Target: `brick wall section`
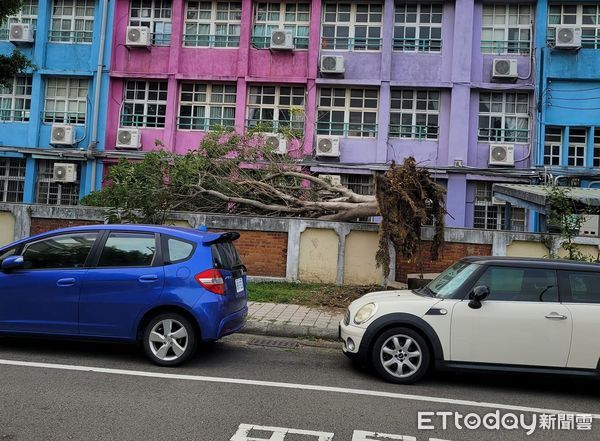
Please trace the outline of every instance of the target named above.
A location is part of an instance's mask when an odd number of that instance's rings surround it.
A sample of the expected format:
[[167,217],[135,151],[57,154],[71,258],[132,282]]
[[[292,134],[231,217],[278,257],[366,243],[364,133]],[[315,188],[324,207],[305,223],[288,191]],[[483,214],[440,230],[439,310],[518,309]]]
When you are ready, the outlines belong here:
[[34,235],[47,232],[55,229],[79,226],[88,225],[95,225],[102,224],[102,222],[89,220],[76,220],[60,219],[38,218],[31,218],[31,226],[30,235]]
[[[423,253],[423,273],[439,273],[458,260],[467,256],[488,256],[492,255],[492,245],[488,244],[445,243],[443,249],[439,252],[439,257],[437,261],[432,261],[430,256],[429,247],[429,243],[425,243]],[[420,271],[417,266],[416,259],[409,261],[397,259],[396,268],[396,281],[401,282],[406,282],[407,278],[407,274],[419,273]]]
[[[240,237],[235,243],[236,248],[240,254],[244,263],[248,269],[248,274],[252,276],[286,277],[287,256],[288,234],[285,232],[272,232],[252,231],[234,230],[240,232]],[[220,229],[219,231],[230,231],[228,230]]]

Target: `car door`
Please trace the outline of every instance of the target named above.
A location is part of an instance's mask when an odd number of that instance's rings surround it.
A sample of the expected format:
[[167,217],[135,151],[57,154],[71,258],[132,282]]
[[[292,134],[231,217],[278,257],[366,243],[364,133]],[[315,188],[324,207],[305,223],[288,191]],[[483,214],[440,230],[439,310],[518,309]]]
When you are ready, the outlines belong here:
[[55,235],[27,243],[23,246],[24,268],[0,273],[0,330],[7,331],[60,334],[78,334],[78,303],[81,284],[86,271],[85,266],[98,235],[98,231],[87,231]]
[[481,308],[475,309],[470,306],[468,297],[456,303],[452,311],[451,336],[451,360],[456,361],[499,364],[566,367],[571,337],[572,320],[570,311],[559,302],[556,271],[542,268],[527,268],[500,266],[488,266],[473,286],[487,286],[490,292],[489,296],[481,302]]
[[89,269],[83,282],[79,306],[79,330],[82,335],[131,339],[135,337],[135,324],[140,314],[154,304],[162,293],[164,285],[164,269],[159,258],[158,240],[154,232],[126,231],[108,231],[105,236],[99,249],[93,266]]
[[600,365],[600,274],[595,272],[564,270],[559,272],[559,283],[564,306],[569,310],[573,319],[573,331],[572,342],[567,365],[570,368],[597,369]]

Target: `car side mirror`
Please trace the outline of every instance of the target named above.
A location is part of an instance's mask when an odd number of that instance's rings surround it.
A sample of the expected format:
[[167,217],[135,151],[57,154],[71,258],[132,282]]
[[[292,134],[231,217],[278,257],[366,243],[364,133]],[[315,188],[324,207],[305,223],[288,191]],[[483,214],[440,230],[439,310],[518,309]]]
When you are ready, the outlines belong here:
[[13,255],[5,258],[2,262],[1,269],[4,273],[15,269],[23,268],[24,264],[24,260],[23,256],[17,255]]
[[485,285],[481,285],[474,288],[474,289],[470,296],[470,303],[467,305],[473,309],[480,309],[482,305],[481,302],[489,296],[490,292],[489,288]]

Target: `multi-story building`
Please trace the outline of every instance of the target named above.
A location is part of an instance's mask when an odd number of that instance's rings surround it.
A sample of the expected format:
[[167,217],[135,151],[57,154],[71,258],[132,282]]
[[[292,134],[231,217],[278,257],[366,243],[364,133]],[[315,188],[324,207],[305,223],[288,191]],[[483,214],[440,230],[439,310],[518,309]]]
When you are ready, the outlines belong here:
[[32,61],[34,68],[29,72],[14,79],[10,86],[0,88],[0,202],[20,202],[69,205],[78,203],[79,198],[100,186],[103,166],[96,158],[97,153],[103,150],[109,78],[108,73],[112,36],[112,1],[103,0],[24,0],[21,11],[0,25],[0,54],[9,54],[15,49],[22,51]]

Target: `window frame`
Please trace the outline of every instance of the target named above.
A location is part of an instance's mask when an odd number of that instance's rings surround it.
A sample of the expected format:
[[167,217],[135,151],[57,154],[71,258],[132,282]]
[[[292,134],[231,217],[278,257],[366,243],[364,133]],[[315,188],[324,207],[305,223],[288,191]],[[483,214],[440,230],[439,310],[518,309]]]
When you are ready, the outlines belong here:
[[[277,131],[284,130],[290,130],[304,133],[305,118],[307,94],[307,90],[304,84],[285,84],[274,83],[270,84],[247,84],[247,91],[246,114],[246,126],[249,128],[254,128]],[[263,118],[263,111],[268,111],[273,110],[273,118]],[[274,88],[274,94],[264,94],[265,88]],[[274,103],[264,103],[264,97],[273,97]],[[302,105],[294,105],[294,99],[302,97]],[[288,97],[290,102],[289,106],[281,103],[282,98]],[[290,119],[280,119],[282,115],[285,111],[289,112]],[[261,116],[260,118],[250,118],[254,111],[258,111]],[[252,103],[252,96],[260,97],[260,103]],[[301,114],[301,119],[295,120],[293,115],[296,111]],[[281,93],[284,88],[290,88],[289,95]],[[253,93],[253,88],[260,88],[260,94]],[[294,89],[302,89],[302,94],[295,93]],[[269,121],[264,124],[259,123],[264,120]]]
[[[52,0],[51,13],[48,39],[48,43],[70,44],[92,44],[93,40],[93,34],[96,11],[98,4],[97,0],[72,0],[73,5],[66,5],[64,0]],[[56,9],[61,8],[64,14],[64,9],[72,8],[71,14],[60,15],[55,14]],[[92,15],[78,15],[78,9],[83,8],[86,13],[92,7]],[[82,30],[77,29],[79,21],[84,25]],[[55,29],[55,22],[60,22],[60,29]],[[68,29],[63,29],[65,23],[69,23]],[[83,3],[79,5],[76,3]]]
[[[178,98],[177,130],[186,131],[209,131],[216,126],[233,129],[235,124],[237,88],[237,83],[216,83],[193,81],[183,81],[179,83]],[[233,116],[230,118],[223,117],[225,108],[233,109]],[[220,109],[221,118],[212,118],[212,109]],[[191,107],[191,116],[182,115],[182,111],[184,107]],[[204,116],[194,116],[195,109],[204,108]],[[198,94],[205,94],[205,101],[197,101],[193,98]],[[221,95],[223,98],[223,102],[213,101],[214,95]],[[192,101],[182,99],[185,94],[191,94],[193,99]],[[184,91],[183,88],[187,85],[193,86],[193,91]],[[225,98],[233,95],[234,102],[226,102]],[[198,86],[205,86],[204,92],[195,89]],[[200,128],[196,128],[200,126],[194,122],[198,120],[203,120]],[[214,91],[216,87],[223,87],[222,92]],[[233,92],[226,92],[227,87],[233,87]],[[182,124],[182,120],[189,120],[189,124]],[[213,120],[218,121],[213,124]]]
[[[160,234],[161,249],[162,251],[161,256],[162,266],[166,266],[174,264],[182,263],[188,261],[193,258],[196,252],[198,247],[198,243],[194,241],[171,235],[167,234]],[[189,244],[193,247],[191,252],[185,259],[171,260],[171,258],[168,243],[169,240],[175,240]]]
[[[309,1],[271,1],[253,2],[252,33],[251,40],[254,47],[262,49],[270,47],[270,36],[273,30],[278,29],[286,29],[292,31],[295,50],[308,50],[310,31],[310,27],[311,5]],[[298,14],[308,14],[307,20],[298,21]],[[298,30],[305,27],[308,35],[302,36],[298,34]],[[269,20],[269,15],[279,13],[279,19],[275,20]],[[298,5],[304,5],[308,7],[307,11],[298,11]],[[279,4],[279,12],[270,9],[269,6]],[[286,19],[288,14],[294,14],[295,18],[292,22]],[[264,27],[264,35],[259,35],[260,33],[256,31],[260,26]],[[259,20],[259,14],[267,14],[267,20]],[[296,6],[295,11],[288,12],[288,6]],[[268,6],[266,12],[259,10],[262,5]]]
[[[119,127],[132,127],[158,129],[164,129],[166,125],[167,113],[168,91],[168,82],[165,80],[149,80],[127,79],[123,86],[123,100],[121,104],[119,123]],[[131,105],[134,111],[131,115],[124,112],[127,105]],[[143,98],[136,97],[143,89],[136,87],[144,83]],[[149,110],[150,106],[156,106],[156,113],[149,115]],[[135,112],[137,106],[143,106],[143,113],[140,114]],[[158,94],[156,100],[150,100],[149,96],[154,93]],[[128,99],[126,95],[133,92],[134,98]],[[130,84],[134,85],[134,89],[128,90]],[[152,84],[156,84],[157,89],[151,89]],[[149,118],[154,119],[153,123],[149,125]],[[161,94],[164,94],[164,100],[160,100]]]
[[[588,131],[587,127],[577,127],[573,126],[569,128],[569,132],[567,148],[567,166],[572,167],[585,167],[586,163],[586,156],[588,137]],[[581,130],[584,135],[584,143],[574,141],[571,139],[582,135],[576,135],[572,132]]]
[[95,252],[102,237],[102,232],[98,229],[91,229],[87,230],[78,230],[65,232],[57,234],[49,234],[31,241],[28,241],[18,246],[17,249],[20,255],[24,257],[28,247],[35,244],[57,237],[78,235],[85,234],[97,234],[82,266],[78,267],[60,268],[62,267],[36,268],[23,268],[22,271],[55,271],[59,270],[61,271],[84,270],[90,268]]
[[[35,31],[37,27],[38,12],[39,4],[39,0],[23,0],[23,4],[20,10],[16,14],[8,16],[0,23],[0,41],[8,41],[9,37],[10,25],[14,23],[19,23],[30,24],[33,30]],[[23,11],[27,10],[27,12]]]
[[[172,34],[173,4],[172,0],[129,0],[129,9],[128,22],[129,26],[148,26],[151,36],[151,45],[158,46],[167,47],[171,45]],[[142,11],[148,8],[151,12],[151,16],[143,17]],[[164,26],[164,29],[156,33],[157,25]],[[139,16],[133,17],[134,10],[138,12]],[[144,4],[149,1],[152,5],[149,7]],[[160,15],[168,13],[168,17],[163,17]]]
[[[481,52],[484,54],[505,55],[510,54],[529,55],[531,51],[533,30],[534,9],[531,4],[527,3],[520,4],[508,3],[483,4],[481,45]],[[523,31],[528,31],[529,39],[510,40],[511,31],[517,31],[520,37]],[[493,36],[498,32],[504,33],[501,39],[485,40],[483,38],[486,31],[491,31]],[[522,14],[521,8],[529,8],[529,22],[526,24],[520,24]],[[485,23],[486,16],[492,16],[492,23],[488,24]],[[504,23],[495,23],[496,17],[503,17]],[[516,17],[517,24],[510,24],[511,17]],[[505,9],[503,14],[496,11],[501,7]],[[516,15],[510,13],[516,9]],[[486,9],[492,12],[486,14]]]
[[[26,159],[20,158],[0,157],[0,164],[4,164],[0,168],[0,202],[9,203],[23,203],[26,169]],[[17,182],[17,189],[10,191],[9,186],[10,182]],[[8,195],[13,192],[17,197],[16,200],[9,200]],[[18,172],[16,175],[10,173],[16,169]],[[1,173],[2,168],[4,168],[4,173]],[[19,162],[16,166],[13,163]]]
[[[375,87],[357,87],[329,85],[320,85],[317,92],[317,114],[316,131],[318,135],[335,136],[340,136],[348,138],[359,138],[376,139],[378,132],[378,128],[380,101],[380,89]],[[352,91],[362,91],[362,101],[371,100],[375,99],[377,104],[375,108],[364,108],[354,107],[351,105],[352,97]],[[326,89],[331,89],[331,94],[329,98],[324,98],[330,100],[330,105],[322,107],[321,103],[323,98],[322,91]],[[351,113],[361,113],[361,123],[356,123],[350,122]],[[372,113],[375,117],[375,123],[365,123],[364,120],[365,113]],[[344,91],[344,106],[336,105],[335,101],[340,99],[342,95],[335,95],[336,91]],[[332,114],[343,112],[343,122],[339,122],[333,121]],[[365,97],[366,91],[376,91],[376,97]],[[330,117],[328,121],[322,121],[321,113],[329,113]],[[322,129],[318,127],[323,124],[329,125],[327,129]],[[364,128],[369,126],[373,126],[372,132]],[[342,126],[341,132],[333,126]],[[351,126],[360,126],[353,130]]]
[[[66,183],[54,182],[53,177],[53,165],[60,160],[38,160],[36,165],[37,169],[35,187],[35,202],[50,205],[63,205],[74,206],[79,204],[79,197],[81,181],[81,164],[77,161],[77,180],[73,183]],[[43,192],[44,200],[41,202],[42,188],[43,185],[47,185],[47,189]],[[50,200],[54,198],[53,193],[56,193],[56,202],[51,204]],[[64,189],[70,189],[74,191],[65,192],[66,196],[63,193]],[[67,198],[65,203],[63,197]]]
[[[527,227],[527,219],[525,208],[511,207],[510,213],[507,213],[507,208],[506,204],[494,204],[492,193],[492,182],[484,181],[476,181],[473,205],[473,228],[492,231],[508,231],[504,228],[506,216],[510,215],[511,219],[511,231],[524,232]],[[515,222],[517,219],[519,227],[515,228]],[[483,212],[483,216],[478,215],[478,210]],[[484,227],[476,225],[483,222]],[[515,210],[517,210],[517,216],[515,216]]]
[[[478,124],[478,142],[491,143],[503,143],[526,144],[530,143],[531,129],[531,94],[527,92],[483,91],[479,95]],[[493,120],[499,118],[501,122],[501,127],[490,127]],[[507,128],[507,121],[512,118],[515,122],[515,128]],[[527,125],[527,129],[519,129],[519,122],[526,119]],[[525,113],[518,112],[518,106],[526,104],[527,108]],[[482,118],[488,118],[488,127],[481,127]],[[507,106],[514,105],[515,112],[507,112]],[[502,107],[500,111],[493,110],[494,105],[498,105],[499,103]],[[488,111],[482,111],[483,104],[489,104]],[[518,101],[523,95],[527,98],[525,103]],[[502,101],[494,100],[497,95],[502,95]],[[509,99],[510,95],[514,95],[514,101],[511,103]],[[489,100],[484,102],[484,97],[489,95]],[[508,135],[512,132],[515,135]],[[522,134],[526,134],[525,139]]]
[[[396,139],[409,139],[428,140],[435,141],[439,139],[439,123],[441,99],[442,94],[440,89],[422,89],[400,88],[392,88],[390,95],[390,122],[389,137]],[[438,122],[435,126],[429,124],[423,125],[418,125],[417,120],[420,116],[424,116],[428,124],[430,117],[435,117]],[[419,93],[425,93],[425,109],[418,109],[418,102],[424,100],[418,98]],[[406,125],[402,124],[403,115],[411,115],[411,125]],[[411,101],[411,108],[403,108],[405,102]],[[437,109],[431,110],[429,105],[437,102]],[[411,98],[404,97],[404,92],[413,94]],[[437,99],[431,98],[430,94],[437,94]],[[398,123],[394,123],[395,115],[398,115]],[[409,132],[404,131],[407,126],[409,128]],[[393,97],[397,93],[401,94],[397,97]],[[430,128],[434,129],[430,134]],[[399,106],[395,107],[396,102]]]
[[[206,47],[224,49],[231,48],[239,48],[240,42],[242,1],[227,1],[211,0],[207,1],[187,0],[185,2],[182,46],[189,48],[204,48]],[[208,11],[205,9],[201,9],[203,3],[211,3],[210,19],[200,18],[201,11]],[[198,8],[194,11],[198,14],[198,18],[189,18],[190,10],[190,3],[196,3]],[[219,13],[223,13],[223,10],[219,10],[219,4],[228,6],[226,8],[228,19],[218,19]],[[218,26],[225,26],[228,32],[223,35],[217,33]],[[209,34],[199,33],[199,29],[203,26],[209,26]],[[237,13],[238,10],[233,7],[239,4],[239,20],[232,19],[231,15]],[[195,26],[195,33],[188,33],[188,26]],[[237,26],[237,34],[230,31]]]
[[[103,230],[103,234],[99,241],[91,262],[90,268],[98,270],[132,269],[141,268],[152,268],[164,266],[161,242],[161,234],[153,231],[139,230],[115,229],[108,229]],[[105,246],[111,234],[111,233],[120,234],[129,234],[150,235],[154,235],[155,246],[156,250],[151,264],[142,266],[99,266],[100,259]]]
[[[57,123],[84,126],[87,120],[90,88],[90,82],[89,78],[83,77],[71,77],[51,76],[46,78],[45,83],[43,122],[47,124],[52,124]],[[68,109],[74,103],[77,108],[77,112],[72,112]],[[51,88],[56,91],[56,95],[48,96]],[[56,110],[57,104],[60,106],[61,102],[65,110]],[[65,96],[58,95],[60,89],[65,89]],[[76,91],[76,97],[72,99],[71,95],[73,91]],[[85,89],[85,96],[80,96],[80,92]],[[66,81],[65,86],[61,85],[60,81]],[[53,107],[55,109],[50,112],[49,107]],[[85,83],[85,88],[81,86]],[[84,111],[80,110],[83,106]],[[53,85],[56,81],[56,86]],[[54,103],[50,106],[49,103]]]
[[[560,166],[562,163],[562,158],[564,134],[564,128],[559,126],[546,126],[544,132],[544,141],[543,164],[546,166]],[[557,147],[558,149],[558,155],[554,154]],[[553,163],[557,158],[558,160],[556,164]]]
[[[441,53],[443,46],[444,4],[439,2],[421,3],[408,3],[395,1],[394,4],[394,19],[392,48],[394,52],[423,53]],[[421,19],[424,14],[422,10],[425,6],[429,8],[429,22],[422,23]],[[407,15],[414,13],[408,9],[415,6],[415,22],[406,22]],[[414,29],[415,38],[406,37],[406,28]],[[431,38],[432,29],[439,29],[440,38]],[[428,29],[429,37],[421,37],[421,31]],[[434,15],[440,15],[440,23],[433,22]],[[400,28],[404,28],[403,36],[399,38],[398,34]],[[439,12],[433,10],[434,6],[439,6],[442,10]],[[403,14],[403,21],[398,21],[400,14]],[[407,44],[406,40],[412,40],[412,43]],[[400,7],[404,8],[400,12]]]
[[600,167],[600,126],[596,126],[595,128],[594,126],[593,141],[593,167]]
[[[547,22],[547,44],[552,47],[555,43],[556,28],[560,26],[578,26],[582,28],[582,48],[596,49],[600,49],[600,5],[585,4],[584,0],[578,4],[562,3],[551,3],[548,5]],[[589,14],[584,14],[584,7],[596,8],[595,14],[596,20],[596,24],[583,24],[584,15],[591,15]],[[574,23],[565,23],[567,17],[575,17]],[[551,23],[553,17],[558,17],[559,23]],[[566,8],[574,8],[575,12],[566,12]],[[560,13],[553,12],[553,8],[560,8]]]
[[[0,122],[25,123],[30,121],[30,116],[32,93],[32,86],[33,79],[32,75],[18,75],[14,77],[10,88],[6,87],[0,86]],[[10,102],[10,108],[4,108],[3,103]],[[24,108],[17,108],[16,104],[22,102]],[[24,84],[19,84],[20,80],[24,80]],[[21,87],[25,93],[19,93]],[[8,113],[8,117],[4,118],[6,113]],[[22,116],[17,117],[18,113]]]
[[[382,51],[383,33],[384,1],[370,1],[362,3],[338,1],[325,1],[322,6],[322,12],[320,28],[320,44],[321,50],[334,51],[355,52],[378,52]],[[356,36],[357,27],[365,27],[365,37],[359,37]],[[325,28],[333,28],[334,37],[325,37]],[[339,36],[338,29],[340,27],[347,28],[348,36]],[[379,14],[381,18],[380,22],[370,21],[371,14],[375,15]],[[350,5],[350,12],[344,11],[340,12],[339,5]],[[340,21],[338,17],[342,14],[349,14],[349,21]],[[367,21],[357,21],[358,14],[367,14]],[[335,13],[336,21],[326,21],[327,15]],[[372,29],[378,29],[378,37],[369,35]],[[358,6],[364,6],[368,6],[367,11],[358,12]],[[381,6],[381,11],[371,11],[371,6]],[[329,5],[335,5],[335,12],[326,10]],[[342,40],[341,44],[337,41]],[[360,44],[356,43],[360,40]]]

